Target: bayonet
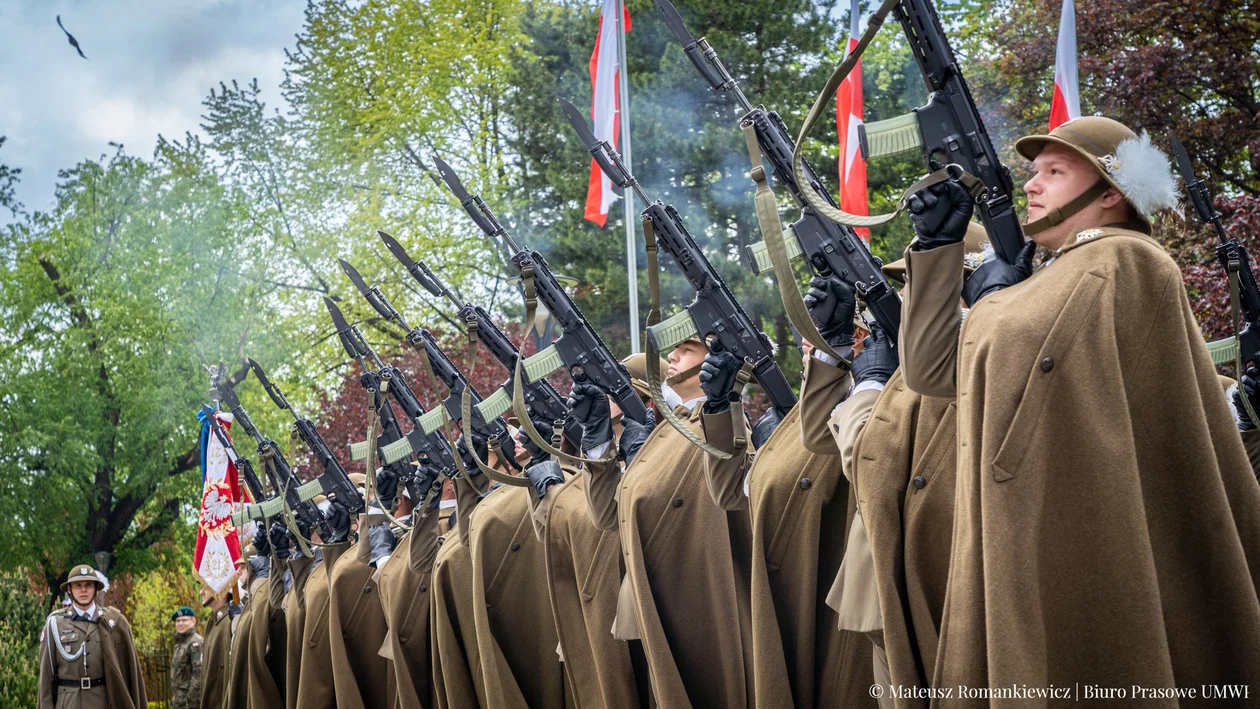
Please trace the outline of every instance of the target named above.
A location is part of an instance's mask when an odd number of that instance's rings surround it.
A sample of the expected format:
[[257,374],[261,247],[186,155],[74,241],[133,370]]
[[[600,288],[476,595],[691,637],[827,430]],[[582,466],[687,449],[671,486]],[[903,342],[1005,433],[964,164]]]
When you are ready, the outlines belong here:
[[695,39],[687,29],[676,7],[668,0],[655,0],[656,5],[670,30],[682,46],[685,54],[714,90],[733,93],[744,110],[749,112],[753,108],[705,38]]

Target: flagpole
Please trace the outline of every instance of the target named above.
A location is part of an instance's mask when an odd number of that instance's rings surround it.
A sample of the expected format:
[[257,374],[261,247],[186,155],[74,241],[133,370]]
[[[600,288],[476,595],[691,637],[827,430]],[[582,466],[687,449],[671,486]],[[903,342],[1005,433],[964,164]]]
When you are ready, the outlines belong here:
[[[637,276],[637,248],[635,226],[637,221],[633,196],[628,189],[622,195],[624,212],[629,308],[630,349],[632,354],[641,352]],[[620,131],[619,150],[628,172],[633,175],[632,168],[627,59],[624,21],[625,15],[624,0],[617,0],[616,19],[618,54],[618,81]]]

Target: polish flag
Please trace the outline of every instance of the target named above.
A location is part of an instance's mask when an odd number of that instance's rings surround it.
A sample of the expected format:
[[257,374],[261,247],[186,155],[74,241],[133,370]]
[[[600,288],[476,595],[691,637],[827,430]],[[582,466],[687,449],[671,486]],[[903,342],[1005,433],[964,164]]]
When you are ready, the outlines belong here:
[[[851,214],[869,215],[866,164],[860,153],[858,131],[864,122],[863,116],[864,110],[860,60],[836,91],[836,110],[839,150],[839,181],[840,209]],[[848,42],[848,52],[853,52],[859,41],[858,23],[860,15],[858,0],[851,0],[850,35]],[[860,237],[869,242],[869,228],[855,228]]]
[[1055,61],[1054,86],[1049,125],[1049,130],[1053,131],[1058,126],[1080,116],[1075,23],[1074,0],[1064,0],[1062,6]]
[[[241,557],[241,547],[238,534],[230,519],[238,504],[246,499],[241,490],[234,460],[217,436],[211,431],[204,409],[199,409],[197,416],[201,424],[200,445],[203,488],[193,563],[195,576],[217,597],[227,593],[237,578],[237,562]],[[213,415],[226,432],[232,425],[232,414],[217,412]]]
[[[620,100],[618,89],[619,83],[619,58],[616,15],[621,4],[620,0],[603,0],[599,30],[589,65],[593,91],[592,119],[594,136],[617,147]],[[605,225],[611,205],[619,197],[613,190],[611,183],[592,158],[589,183],[584,216],[601,227]],[[630,30],[630,14],[624,10],[624,24],[626,31]]]

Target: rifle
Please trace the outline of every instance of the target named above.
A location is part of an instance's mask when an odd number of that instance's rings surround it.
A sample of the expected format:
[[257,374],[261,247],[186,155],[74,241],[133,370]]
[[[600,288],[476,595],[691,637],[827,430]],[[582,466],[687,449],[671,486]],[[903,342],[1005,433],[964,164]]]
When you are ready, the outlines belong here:
[[254,360],[248,359],[248,364],[264,387],[267,394],[278,408],[288,411],[294,418],[293,428],[316,457],[325,472],[316,478],[320,488],[326,495],[333,495],[346,507],[351,515],[362,513],[365,508],[364,500],[350,479],[346,471],[322,437],[311,420],[299,416],[293,409],[279,388],[269,380],[261,366]]
[[[1231,303],[1234,310],[1231,320],[1237,329],[1240,309],[1244,325],[1237,332],[1235,358],[1240,366],[1236,376],[1241,377],[1245,372],[1241,365],[1260,364],[1260,289],[1257,284],[1246,248],[1235,240],[1229,238],[1223,226],[1220,215],[1216,212],[1206,183],[1196,177],[1189,155],[1175,135],[1171,141],[1187,191],[1201,220],[1215,229],[1219,242],[1215,250],[1218,261],[1226,271],[1231,284]],[[1237,284],[1237,298],[1233,293],[1235,279]]]
[[618,153],[606,142],[597,140],[579,111],[568,100],[560,99],[563,111],[603,172],[616,185],[633,191],[646,205],[642,217],[660,245],[671,255],[696,292],[695,299],[678,314],[646,330],[657,352],[662,352],[693,336],[699,336],[702,341],[716,340],[720,346],[751,365],[753,374],[767,394],[778,412],[783,415],[796,404],[796,396],[775,361],[773,348],[768,338],[756,328],[684,226],[676,209],[658,200],[650,200],[633,175],[628,172]]
[[[378,440],[377,454],[383,466],[407,486],[414,502],[419,505],[429,491],[432,480],[422,480],[417,478],[418,469],[410,464],[410,454],[413,448],[399,425],[389,401],[381,396],[383,388],[387,389],[393,385],[392,377],[384,375],[386,366],[366,342],[358,328],[348,323],[339,309],[331,299],[325,297],[324,302],[334,322],[339,339],[348,355],[360,363],[363,373],[360,378],[361,386],[373,396],[372,406],[380,418],[381,430]],[[376,372],[367,364],[368,357],[376,364]],[[352,446],[352,458],[357,458],[358,446]],[[363,459],[367,459],[367,451],[362,449]],[[341,261],[343,267],[349,267],[348,263]]]
[[[412,277],[433,296],[447,298],[458,310],[458,315],[465,323],[470,334],[474,334],[498,361],[510,372],[515,372],[519,352],[494,324],[485,310],[469,302],[463,302],[421,261],[412,261],[399,244],[388,235],[380,232],[382,238],[390,250],[407,268]],[[555,424],[562,423],[566,437],[575,448],[580,448],[581,427],[571,415],[565,401],[548,381],[541,379],[535,381],[525,380],[523,388],[523,397],[530,413]],[[500,415],[511,407],[513,379],[510,375],[501,388],[477,406],[486,418]]]
[[[849,282],[861,297],[892,343],[897,342],[901,315],[901,299],[881,270],[882,263],[871,254],[867,245],[852,228],[821,217],[807,201],[801,190],[808,189],[833,207],[837,206],[810,165],[802,159],[802,170],[807,177],[804,189],[792,169],[792,156],[796,146],[780,116],[762,106],[753,106],[705,38],[695,39],[686,28],[678,11],[669,0],[655,0],[656,5],[686,55],[714,91],[731,93],[744,112],[740,120],[741,128],[753,130],[761,153],[769,163],[777,181],[785,187],[802,210],[799,219],[790,226],[796,238],[785,240],[789,258],[803,256],[813,271],[823,276],[834,275]],[[766,246],[763,242],[745,248],[749,264],[756,273],[763,274],[773,268]]]
[[[492,240],[502,238],[512,253],[512,263],[519,269],[526,292],[527,316],[532,316],[534,292],[561,327],[563,333],[549,346],[523,360],[522,368],[529,381],[537,382],[564,366],[574,381],[589,381],[604,390],[618,405],[624,416],[645,426],[649,416],[647,407],[637,393],[625,368],[614,356],[560,285],[541,254],[518,246],[478,195],[470,195],[449,165],[434,155],[440,175],[470,217]],[[412,263],[407,269],[415,277]],[[527,317],[528,325],[532,327],[532,319]]]
[[[278,496],[264,503],[264,496],[255,496],[255,503],[276,505],[281,500],[308,529],[318,529],[324,542],[333,541],[334,531],[312,499],[322,488],[312,481],[304,484],[298,478],[274,441],[262,435],[241,404],[232,387],[220,384],[219,391],[222,401],[227,404],[236,421],[246,433],[255,439],[259,456],[269,477],[274,490],[283,492],[283,497]],[[242,470],[252,494],[261,495],[262,486],[252,469],[252,465],[247,465],[248,471]],[[262,508],[257,511],[267,517],[276,517],[280,510]],[[254,520],[259,518],[251,515]]]

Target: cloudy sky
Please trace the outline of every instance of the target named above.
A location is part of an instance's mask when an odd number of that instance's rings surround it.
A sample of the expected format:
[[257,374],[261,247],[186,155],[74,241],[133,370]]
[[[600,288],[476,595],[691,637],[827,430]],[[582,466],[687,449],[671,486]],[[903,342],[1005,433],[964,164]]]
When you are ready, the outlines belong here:
[[[0,161],[23,170],[18,195],[29,211],[50,207],[58,170],[109,151],[109,141],[122,142],[129,153],[150,156],[158,134],[181,138],[186,131],[199,131],[202,98],[221,80],[258,78],[269,103],[279,102],[285,46],[292,47],[302,25],[304,2],[295,0],[1,0],[0,15],[0,134],[9,138],[0,152]],[[59,13],[66,28],[77,38],[88,60],[81,59],[55,23]]]

